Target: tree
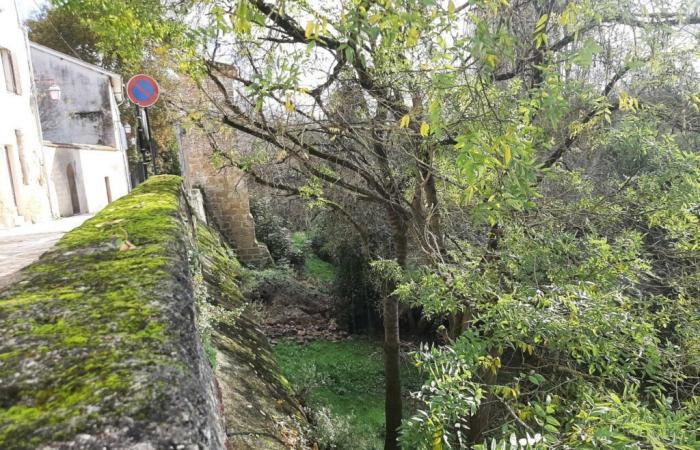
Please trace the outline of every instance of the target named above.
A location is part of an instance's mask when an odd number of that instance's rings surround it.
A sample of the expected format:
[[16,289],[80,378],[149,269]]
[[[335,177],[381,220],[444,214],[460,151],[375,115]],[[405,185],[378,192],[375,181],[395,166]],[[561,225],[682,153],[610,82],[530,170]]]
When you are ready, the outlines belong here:
[[[442,300],[436,311],[451,313],[451,334],[454,338],[481,333],[474,319],[480,312],[468,294],[455,295],[451,285],[460,281],[479,284],[482,272],[498,278],[489,268],[501,264],[504,235],[514,214],[536,206],[537,187],[583,137],[610,127],[614,111],[636,105],[617,88],[621,81],[634,74],[647,76],[653,85],[664,76],[660,67],[681,73],[677,56],[665,44],[680,39],[679,28],[700,22],[697,14],[677,14],[654,2],[525,1],[509,2],[490,0],[467,2],[360,0],[314,4],[295,0],[270,4],[263,0],[164,2],[61,0],[60,4],[83,11],[85,24],[102,36],[103,51],[129,61],[158,52],[176,60],[180,70],[198,80],[213,107],[190,117],[213,135],[212,122],[251,135],[264,144],[256,151],[220,150],[228,161],[244,169],[258,182],[338,210],[362,235],[367,234],[352,212],[366,203],[376,206],[392,229],[393,255],[401,269],[407,268],[409,242],[417,242],[432,268],[424,281],[455,301]],[[401,421],[398,324],[401,287],[384,301],[387,408],[386,448],[397,448],[397,428]],[[476,365],[493,399],[499,361],[497,341],[491,343]],[[468,411],[471,441],[481,439],[491,412],[476,400]],[[462,248],[458,238],[469,232],[482,247],[481,257],[476,261]],[[457,229],[449,221],[464,216],[474,227]],[[134,52],[132,42],[143,43],[144,52]],[[677,45],[686,55],[693,46]],[[416,302],[429,311],[429,302]]]
[[41,44],[68,55],[76,57],[90,63],[100,65],[108,69],[115,69],[115,63],[103,57],[98,47],[99,37],[85,24],[80,21],[78,17],[68,10],[60,8],[51,8],[44,6],[31,18],[27,20],[25,24],[28,29],[29,40]]

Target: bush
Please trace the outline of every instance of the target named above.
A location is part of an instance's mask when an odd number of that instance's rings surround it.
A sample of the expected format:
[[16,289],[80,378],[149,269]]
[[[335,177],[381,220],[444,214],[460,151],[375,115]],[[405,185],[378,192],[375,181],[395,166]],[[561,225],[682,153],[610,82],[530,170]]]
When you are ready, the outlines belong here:
[[320,450],[333,449],[346,450],[360,448],[371,448],[362,446],[360,442],[363,440],[362,436],[357,436],[353,431],[348,418],[333,414],[328,408],[320,407],[320,408],[306,410],[313,424],[310,434],[311,439],[317,444]]
[[255,220],[256,230],[256,237],[261,241],[266,244],[274,261],[278,263],[292,265],[298,272],[303,268],[304,256],[303,250],[296,248],[292,239],[292,235],[285,220],[272,212],[271,200],[268,196],[263,198],[251,199],[250,205],[252,214]]
[[241,291],[244,297],[251,301],[260,301],[264,299],[269,291],[278,289],[281,286],[289,283],[293,275],[289,267],[275,267],[262,270],[243,270],[241,276]]

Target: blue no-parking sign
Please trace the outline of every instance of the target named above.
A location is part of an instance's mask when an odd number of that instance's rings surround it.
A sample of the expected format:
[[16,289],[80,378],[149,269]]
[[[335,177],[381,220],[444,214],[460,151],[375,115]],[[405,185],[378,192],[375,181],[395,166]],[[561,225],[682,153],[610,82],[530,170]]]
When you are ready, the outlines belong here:
[[130,100],[135,104],[141,107],[147,108],[155,104],[159,96],[159,87],[154,78],[144,74],[140,74],[132,77],[127,84],[127,94]]

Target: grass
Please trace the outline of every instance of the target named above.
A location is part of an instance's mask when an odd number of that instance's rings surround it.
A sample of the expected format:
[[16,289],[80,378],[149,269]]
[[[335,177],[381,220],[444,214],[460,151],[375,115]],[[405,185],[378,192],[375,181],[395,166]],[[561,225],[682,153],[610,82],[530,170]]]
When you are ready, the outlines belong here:
[[323,283],[330,283],[334,280],[336,272],[336,267],[329,263],[320,259],[317,255],[310,253],[305,256],[304,267],[306,275],[314,279]]
[[302,231],[298,231],[293,233],[291,237],[292,243],[295,249],[300,250],[304,250],[307,244],[308,237],[306,232]]
[[330,284],[335,277],[337,268],[334,265],[321,259],[309,249],[307,244],[308,237],[305,231],[298,231],[292,234],[292,243],[295,249],[304,252],[305,259],[304,262],[304,270],[306,275],[311,278],[324,284]]
[[[342,441],[337,443],[339,449],[370,450],[383,448],[384,424],[384,375],[381,342],[359,339],[340,342],[320,341],[303,344],[282,341],[275,346],[275,353],[285,375],[297,392],[307,391],[306,402],[313,409],[327,408],[334,416],[348,422],[347,438],[353,443],[351,447],[344,446]],[[408,367],[403,368],[404,385],[405,389],[415,389],[420,383],[415,369]]]

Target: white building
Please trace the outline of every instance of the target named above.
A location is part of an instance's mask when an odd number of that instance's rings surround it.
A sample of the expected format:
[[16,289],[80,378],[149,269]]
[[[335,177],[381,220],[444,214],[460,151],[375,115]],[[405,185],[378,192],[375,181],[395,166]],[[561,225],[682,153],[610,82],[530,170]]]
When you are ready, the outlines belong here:
[[0,228],[76,214],[96,212],[113,200],[127,193],[130,188],[124,131],[120,121],[118,103],[123,101],[122,78],[116,74],[40,45],[28,42],[13,2],[3,1],[0,5],[0,60],[0,164]]
[[27,39],[21,27],[14,3],[10,1],[3,1],[0,5],[0,74],[0,227],[7,227],[50,219],[56,215],[49,200],[50,190],[47,173],[44,164],[41,133],[32,92],[32,80]]

